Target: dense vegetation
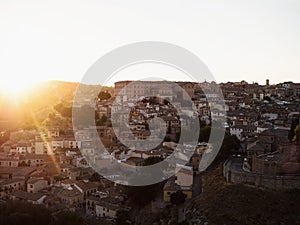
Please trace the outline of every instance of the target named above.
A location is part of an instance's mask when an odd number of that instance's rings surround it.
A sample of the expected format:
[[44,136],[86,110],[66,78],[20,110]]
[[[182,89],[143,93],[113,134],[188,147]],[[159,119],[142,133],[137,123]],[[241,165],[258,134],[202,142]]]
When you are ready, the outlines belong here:
[[42,205],[36,205],[24,202],[18,201],[10,201],[6,203],[0,203],[0,224],[3,225],[83,225],[83,220],[78,214],[71,212],[61,212],[57,214],[52,215],[50,211]]
[[[231,135],[229,132],[225,132],[224,138],[222,144],[220,151],[219,151],[217,156],[213,163],[213,165],[216,165],[220,163],[220,162],[224,162],[232,153],[238,152],[238,151],[240,148],[240,142],[235,135]],[[204,126],[206,127],[201,127],[199,137],[199,142],[208,142],[209,140],[210,135],[211,131],[211,127],[209,126]]]
[[[164,184],[164,182],[159,182],[161,183],[158,183],[146,186],[126,186],[125,189],[127,195],[129,199],[129,200],[133,206],[138,206],[138,207],[147,205],[148,204],[153,200],[162,192]],[[150,157],[144,160],[143,166],[153,165],[163,160],[163,158],[159,157]]]
[[0,135],[0,146],[8,140],[10,135],[9,132],[1,132]]
[[111,98],[111,94],[107,92],[101,91],[98,96],[99,99],[102,100],[109,100],[107,99]]
[[177,205],[183,204],[184,203],[187,196],[188,195],[184,194],[180,189],[180,191],[176,191],[176,192],[171,194],[170,196],[170,200],[172,204]]
[[66,106],[66,103],[61,102],[61,103],[56,104],[54,107],[54,109],[58,112],[64,117],[72,117],[72,106]]
[[118,210],[116,214],[116,225],[128,225],[132,224],[130,222],[130,216],[128,211],[122,210]]

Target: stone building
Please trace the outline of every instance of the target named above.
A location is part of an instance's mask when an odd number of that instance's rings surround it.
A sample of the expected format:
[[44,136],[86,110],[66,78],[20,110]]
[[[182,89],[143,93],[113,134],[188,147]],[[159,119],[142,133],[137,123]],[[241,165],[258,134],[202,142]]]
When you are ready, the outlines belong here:
[[36,178],[30,178],[27,182],[27,192],[33,193],[37,193],[39,191],[48,187],[48,181],[44,179]]

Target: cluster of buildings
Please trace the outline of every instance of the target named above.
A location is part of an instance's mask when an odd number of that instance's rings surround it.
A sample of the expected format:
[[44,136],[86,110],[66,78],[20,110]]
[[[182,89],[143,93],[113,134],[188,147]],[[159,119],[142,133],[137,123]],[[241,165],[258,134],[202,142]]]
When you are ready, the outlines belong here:
[[[58,149],[79,149],[81,145],[80,141],[76,141],[73,134],[71,130],[66,131],[66,133],[62,134],[59,128],[53,128],[47,130],[44,134],[40,134],[35,131],[25,131],[21,130],[13,133],[12,136],[21,136],[18,140],[11,139],[6,142],[2,145],[3,151],[8,154],[28,154],[26,153],[40,155],[46,154],[50,155],[54,153]],[[24,137],[24,139],[21,138]]]
[[[74,130],[63,130],[59,127],[49,129],[43,134],[36,131],[20,131],[12,133],[10,139],[1,146],[0,159],[0,193],[2,199],[18,199],[48,206],[57,210],[69,209],[73,210],[82,209],[88,214],[100,217],[116,217],[117,210],[129,210],[124,203],[126,197],[119,187],[110,180],[119,178],[114,173],[103,176],[96,174],[91,165],[101,164],[108,167],[113,160],[128,166],[143,166],[146,159],[153,157],[165,159],[173,154],[183,129],[191,129],[192,124],[184,118],[199,118],[201,126],[210,125],[212,121],[219,121],[221,126],[241,141],[241,154],[230,159],[224,165],[224,175],[227,181],[248,183],[267,187],[290,188],[299,187],[300,164],[299,125],[295,121],[299,119],[300,105],[300,84],[289,82],[273,85],[267,80],[265,85],[249,84],[244,81],[217,84],[213,82],[196,83],[192,82],[144,81],[116,81],[113,97],[107,100],[100,100],[96,102],[95,110],[101,123],[94,127]],[[182,191],[190,199],[200,194],[202,190],[199,166],[203,153],[213,147],[206,143],[198,144],[191,157],[187,157],[184,153],[190,151],[188,143],[184,143],[181,147],[182,153],[179,157],[182,161],[177,174],[166,181],[163,190],[163,201],[169,203],[172,193]],[[100,152],[95,140],[100,138],[106,150]],[[164,135],[163,141],[150,150],[146,150]],[[83,94],[83,102],[90,97]],[[141,145],[129,146],[140,141]]]
[[[172,154],[172,148],[166,147],[166,142],[177,142],[182,128],[190,128],[183,116],[199,118],[201,126],[210,125],[212,121],[219,121],[221,126],[241,142],[241,155],[246,156],[241,158],[246,161],[241,164],[242,170],[258,173],[258,168],[262,168],[262,162],[266,162],[266,158],[271,159],[271,154],[278,159],[277,155],[287,154],[285,149],[290,147],[283,147],[283,142],[288,146],[293,146],[291,141],[287,139],[287,133],[291,130],[292,122],[295,118],[299,118],[300,106],[300,84],[289,82],[271,85],[269,80],[266,80],[266,85],[261,85],[254,83],[250,84],[245,81],[216,84],[215,82],[205,82],[201,83],[189,82],[147,81],[120,81],[115,83],[114,97],[106,101],[97,102],[97,110],[99,114],[99,118],[103,117],[107,119],[103,126],[96,129],[102,129],[100,136],[108,148],[108,155],[124,163],[137,166],[142,165],[144,160],[150,156],[154,156],[166,158]],[[166,129],[165,142],[150,151],[144,150],[146,141],[141,147],[129,148],[126,145],[139,140],[155,140],[149,131],[149,120],[160,117],[162,120],[151,127],[155,131]],[[286,141],[278,141],[282,145],[275,148],[268,149],[270,145],[262,141],[267,133],[273,133],[278,139],[285,137]],[[294,167],[294,174],[300,174],[296,166],[289,163],[290,167]],[[186,94],[191,101],[191,106],[184,98]],[[264,166],[259,173],[267,173]],[[269,166],[269,170],[274,172],[273,167]],[[111,129],[111,120],[115,129]]]
[[[196,110],[200,119],[202,125],[209,125],[212,120],[221,121],[221,125],[232,135],[237,137],[241,143],[241,154],[238,154],[241,159],[234,159],[237,161],[243,161],[240,164],[242,174],[247,173],[251,175],[256,174],[258,178],[252,181],[240,179],[240,182],[251,183],[263,186],[269,186],[281,188],[290,188],[299,187],[300,164],[299,153],[299,145],[290,137],[295,128],[293,121],[298,121],[295,125],[299,124],[300,112],[300,83],[286,82],[272,85],[267,78],[265,85],[260,85],[256,83],[249,84],[246,81],[222,83],[218,85],[213,82],[194,83],[192,82],[144,82],[120,81],[115,84],[116,102],[123,106],[125,102],[145,96],[157,95],[163,99],[170,99],[177,110],[184,110],[184,105],[180,98],[179,89],[183,88],[193,101],[193,110]],[[224,172],[228,181],[233,181],[237,180],[231,174],[226,172],[228,167],[225,167]],[[273,176],[273,178],[268,177],[266,183],[261,176]],[[136,110],[138,115],[143,115],[143,110]],[[168,124],[168,119],[163,120]],[[234,163],[231,168],[236,168]],[[278,185],[273,185],[275,181]]]
[[75,140],[74,135],[71,131],[63,131],[56,129],[50,129],[42,135],[35,136],[38,132],[30,131],[19,131],[11,133],[11,138],[1,146],[0,159],[0,198],[2,202],[11,199],[25,201],[35,204],[42,204],[49,208],[55,212],[66,210],[76,211],[77,210],[85,211],[88,215],[97,215],[104,218],[115,218],[118,210],[128,210],[128,207],[124,206],[124,194],[110,181],[96,174],[82,155],[79,149],[81,143]]
[[298,133],[295,129],[299,126],[300,98],[299,99],[300,84],[296,84],[292,82],[286,82],[271,86],[268,79],[266,85],[248,84],[245,82],[222,84],[223,93],[228,106],[226,126],[231,135],[235,135],[241,142],[243,154],[239,157],[231,157],[224,165],[224,175],[227,181],[237,183],[246,183],[258,186],[278,189],[287,188],[299,188],[300,184],[300,150]]

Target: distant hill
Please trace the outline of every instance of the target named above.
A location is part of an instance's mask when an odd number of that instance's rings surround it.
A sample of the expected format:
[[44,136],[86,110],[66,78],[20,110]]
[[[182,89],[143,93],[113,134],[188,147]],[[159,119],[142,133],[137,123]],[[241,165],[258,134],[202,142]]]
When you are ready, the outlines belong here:
[[[79,83],[72,82],[54,81],[46,81],[48,82],[43,82],[36,85],[28,91],[24,92],[20,98],[16,99],[9,95],[5,93],[0,93],[0,129],[7,128],[11,128],[19,126],[25,121],[33,117],[40,122],[46,118],[49,112],[53,112],[53,106],[61,102],[65,102],[71,105]],[[86,85],[87,90],[92,87],[94,88],[98,86],[94,85]],[[110,92],[114,89],[110,87],[106,87],[104,88]],[[99,85],[99,91],[102,86]]]

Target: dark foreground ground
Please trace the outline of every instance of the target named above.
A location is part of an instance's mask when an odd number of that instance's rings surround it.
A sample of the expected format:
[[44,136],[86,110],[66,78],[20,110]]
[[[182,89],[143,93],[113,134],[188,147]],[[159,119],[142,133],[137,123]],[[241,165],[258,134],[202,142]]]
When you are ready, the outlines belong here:
[[188,215],[189,221],[195,221],[195,224],[202,224],[206,223],[211,224],[222,224],[233,225],[237,224],[254,225],[266,225],[270,224],[287,225],[291,225],[300,224],[300,190],[292,190],[276,191],[258,188],[247,185],[242,185],[226,184],[222,175],[222,167],[220,166],[210,170],[203,175],[203,192],[199,199],[196,200],[189,210],[190,213]]

